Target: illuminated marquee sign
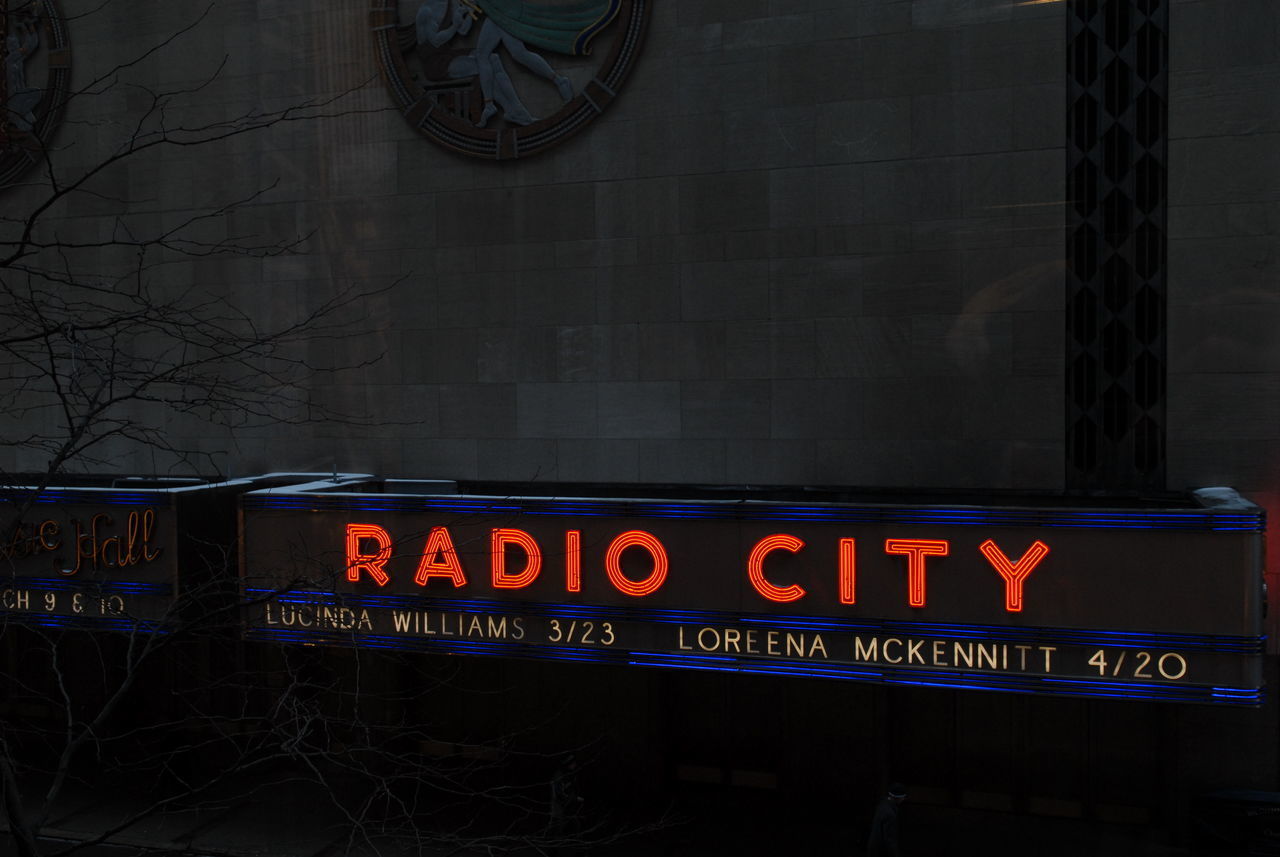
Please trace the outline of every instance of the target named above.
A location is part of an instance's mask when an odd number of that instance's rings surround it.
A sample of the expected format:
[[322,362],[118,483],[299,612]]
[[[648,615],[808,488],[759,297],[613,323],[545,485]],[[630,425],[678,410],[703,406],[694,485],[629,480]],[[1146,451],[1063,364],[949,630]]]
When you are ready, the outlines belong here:
[[250,482],[210,484],[196,481],[164,481],[133,479],[86,480],[86,484],[41,489],[16,487],[0,491],[0,523],[0,617],[3,621],[46,626],[146,632],[162,629],[180,595],[208,582],[182,578],[182,571],[208,568],[198,558],[201,550],[218,543],[228,545],[234,536],[234,502],[229,493],[249,487]]
[[1260,701],[1262,512],[1255,507],[1126,509],[1001,508],[703,501],[666,501],[397,494],[394,479],[379,483],[318,484],[243,495],[243,572],[250,636],[290,641],[852,679],[863,681],[1077,695],[1244,704]]

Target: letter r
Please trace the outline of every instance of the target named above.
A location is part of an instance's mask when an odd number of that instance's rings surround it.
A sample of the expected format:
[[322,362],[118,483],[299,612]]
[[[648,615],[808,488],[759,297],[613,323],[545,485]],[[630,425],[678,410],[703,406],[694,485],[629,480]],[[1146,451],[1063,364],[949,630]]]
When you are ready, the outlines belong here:
[[[380,587],[386,585],[390,578],[383,568],[392,555],[392,539],[385,529],[376,525],[348,523],[346,529],[346,576],[348,581],[358,582],[362,570],[368,573]],[[373,539],[378,546],[375,553],[363,553],[360,542],[365,539]]]

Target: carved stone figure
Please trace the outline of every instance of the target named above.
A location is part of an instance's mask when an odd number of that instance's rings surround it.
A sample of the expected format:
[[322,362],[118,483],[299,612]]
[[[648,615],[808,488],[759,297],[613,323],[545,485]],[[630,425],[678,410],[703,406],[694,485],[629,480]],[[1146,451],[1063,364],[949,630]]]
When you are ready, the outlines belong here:
[[39,47],[38,21],[28,13],[11,17],[11,28],[5,41],[4,60],[7,98],[4,104],[3,121],[13,129],[25,132],[31,131],[35,122],[35,111],[44,95],[41,89],[27,85],[25,66],[28,59]]
[[[478,76],[485,104],[475,125],[483,128],[501,110],[506,121],[523,126],[535,120],[519,98],[499,52],[500,47],[517,63],[555,86],[563,102],[570,102],[575,94],[570,79],[557,73],[544,57],[529,48],[527,42],[566,55],[588,54],[590,39],[616,17],[620,0],[590,0],[562,6],[528,3],[521,0],[426,0],[419,7],[414,21],[419,56],[427,80],[455,80]],[[465,36],[480,16],[484,16],[473,51],[447,46],[456,35]]]
[[[368,15],[376,55],[389,94],[411,128],[450,150],[491,161],[527,157],[555,146],[587,127],[617,99],[642,50],[652,5],[670,0],[379,0]],[[606,45],[599,60],[589,56],[596,40]],[[557,94],[532,81],[534,77],[547,81]]]
[[508,121],[521,125],[530,124],[534,119],[519,98],[499,55],[491,51],[481,55],[478,50],[448,48],[448,43],[457,35],[467,35],[475,18],[461,10],[458,0],[425,0],[418,9],[415,19],[415,30],[418,56],[423,66],[423,72],[428,81],[455,80],[478,77],[485,104],[478,125],[482,128],[500,107]]
[[[524,42],[509,33],[496,23],[492,17],[486,17],[480,31],[475,53],[483,67],[487,58],[501,66],[497,51],[500,46],[505,47],[512,58],[535,74],[553,83],[564,102],[570,101],[574,95],[569,79],[557,74],[547,61],[540,55],[528,49]],[[482,128],[496,112],[496,106],[487,100],[478,125]],[[511,120],[510,113],[505,115]]]

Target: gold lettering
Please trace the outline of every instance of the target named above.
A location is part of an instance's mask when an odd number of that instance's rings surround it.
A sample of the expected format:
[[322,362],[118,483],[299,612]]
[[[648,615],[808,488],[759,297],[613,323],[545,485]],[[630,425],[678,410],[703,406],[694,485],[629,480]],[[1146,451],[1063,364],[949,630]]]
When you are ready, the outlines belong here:
[[727,652],[732,646],[733,652],[740,653],[739,642],[742,634],[736,629],[728,628],[724,630],[724,648]]
[[886,662],[893,663],[901,663],[903,658],[900,654],[895,658],[888,655],[888,650],[890,643],[897,644],[898,648],[903,646],[902,640],[895,638],[888,638],[883,642],[882,649],[883,658]]
[[925,664],[925,661],[919,650],[923,647],[924,640],[908,641],[907,663],[914,663]]
[[864,645],[861,636],[855,636],[854,645],[854,661],[868,661],[873,662],[878,659],[879,640],[873,637],[870,641],[870,646]]
[[[697,641],[700,648],[705,651],[714,651],[718,649],[720,641],[719,636],[715,629],[710,627],[705,627],[699,630]],[[704,642],[704,636],[710,633],[711,645]]]
[[1051,673],[1051,656],[1054,651],[1056,651],[1056,647],[1041,646],[1040,649],[1044,654],[1044,669],[1045,673]]

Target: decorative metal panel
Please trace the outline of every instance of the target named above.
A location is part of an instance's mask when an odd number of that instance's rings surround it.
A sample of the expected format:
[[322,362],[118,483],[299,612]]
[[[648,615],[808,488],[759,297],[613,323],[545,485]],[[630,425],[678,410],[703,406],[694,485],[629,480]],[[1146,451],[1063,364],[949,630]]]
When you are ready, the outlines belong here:
[[1067,486],[1070,490],[1118,493],[1164,490],[1166,466],[1166,343],[1168,0],[1071,0],[1067,16],[1067,350]]

